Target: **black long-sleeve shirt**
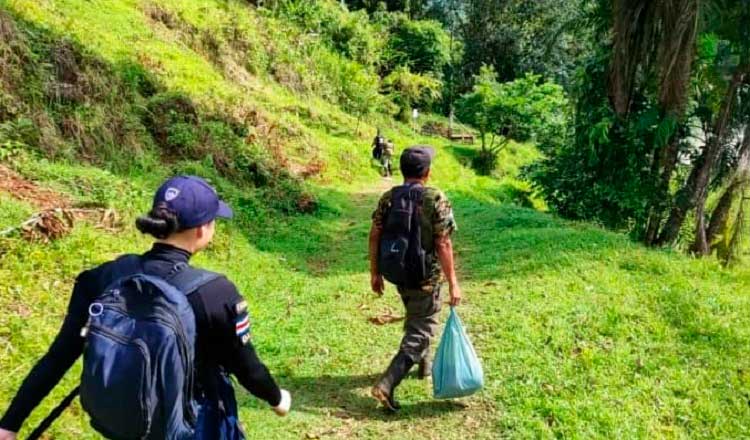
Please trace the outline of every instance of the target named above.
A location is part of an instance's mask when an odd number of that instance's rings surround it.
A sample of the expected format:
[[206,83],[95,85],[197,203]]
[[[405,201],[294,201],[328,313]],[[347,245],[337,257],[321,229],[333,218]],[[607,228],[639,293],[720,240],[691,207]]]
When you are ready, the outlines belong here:
[[[281,402],[281,392],[267,368],[259,359],[252,344],[245,338],[238,336],[236,326],[244,310],[244,302],[233,283],[224,277],[219,277],[201,287],[188,297],[196,318],[196,396],[202,393],[210,398],[215,395],[215,368],[222,368],[227,372],[233,374],[248,391],[276,407]],[[82,353],[85,340],[79,335],[88,318],[88,308],[94,297],[101,293],[113,280],[113,263],[109,262],[90,270],[82,272],[77,278],[62,327],[48,351],[36,364],[24,381],[0,422],[0,428],[17,432],[29,414],[53,388]],[[191,256],[189,252],[169,245],[158,243],[142,257],[144,272],[165,277],[177,263],[187,263]]]

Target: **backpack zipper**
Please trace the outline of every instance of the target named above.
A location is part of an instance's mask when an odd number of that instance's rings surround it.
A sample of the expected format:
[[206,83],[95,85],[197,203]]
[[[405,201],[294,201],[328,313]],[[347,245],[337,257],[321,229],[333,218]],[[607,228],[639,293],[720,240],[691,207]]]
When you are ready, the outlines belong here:
[[[192,364],[189,360],[187,342],[187,337],[176,313],[170,307],[166,307],[167,312],[174,319],[174,325],[170,327],[178,334],[181,354],[186,371],[185,383],[183,386],[183,406],[188,424],[194,426],[196,422],[196,416],[193,411],[193,407],[189,404],[193,401],[193,389],[194,369]],[[165,321],[165,325],[169,325]]]

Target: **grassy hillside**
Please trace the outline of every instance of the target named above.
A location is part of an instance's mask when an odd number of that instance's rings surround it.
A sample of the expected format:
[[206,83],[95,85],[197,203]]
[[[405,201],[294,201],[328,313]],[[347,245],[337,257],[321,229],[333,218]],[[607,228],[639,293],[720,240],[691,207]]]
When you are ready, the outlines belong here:
[[[648,250],[593,226],[562,221],[533,209],[523,184],[512,176],[536,154],[528,145],[513,145],[501,156],[502,178],[478,177],[466,165],[473,149],[415,135],[408,127],[378,118],[360,123],[341,107],[330,72],[316,84],[300,82],[302,65],[321,73],[320,56],[337,56],[322,45],[302,39],[300,30],[235,1],[43,1],[1,0],[0,25],[0,104],[0,230],[19,224],[44,207],[57,206],[112,208],[120,220],[76,219],[71,232],[49,243],[28,241],[14,233],[0,239],[0,412],[59,328],[75,274],[123,252],[139,252],[150,243],[132,228],[133,218],[147,208],[153,188],[171,172],[193,172],[209,177],[237,210],[237,220],[220,224],[217,242],[194,263],[228,274],[249,301],[256,347],[281,384],[293,391],[295,411],[282,420],[245,392],[239,391],[242,421],[251,439],[338,438],[450,439],[469,438],[740,438],[750,435],[750,271],[723,269],[711,261],[696,261],[677,254]],[[396,349],[400,334],[399,324],[376,326],[368,319],[401,306],[393,288],[380,300],[369,293],[366,256],[369,216],[379,193],[394,182],[381,179],[369,163],[369,140],[377,122],[400,147],[423,141],[439,148],[433,181],[453,199],[459,230],[454,238],[466,302],[459,310],[485,367],[486,389],[476,396],[456,401],[433,401],[429,384],[410,378],[399,388],[404,410],[394,417],[377,410],[367,391]],[[51,428],[49,438],[98,438],[76,405]],[[78,364],[26,424],[34,426],[77,381]]]

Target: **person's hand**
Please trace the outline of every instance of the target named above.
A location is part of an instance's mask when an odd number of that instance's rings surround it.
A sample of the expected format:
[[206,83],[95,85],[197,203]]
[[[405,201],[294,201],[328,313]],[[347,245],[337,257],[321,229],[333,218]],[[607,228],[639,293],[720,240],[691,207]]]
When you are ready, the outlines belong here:
[[10,431],[0,428],[0,440],[16,440],[18,435],[14,432]]
[[371,287],[373,292],[380,296],[382,296],[384,292],[384,281],[382,275],[378,274],[374,274],[376,275],[371,275]]
[[460,304],[462,297],[462,293],[460,288],[457,283],[453,283],[449,286],[450,294],[450,305],[453,307],[457,306]]
[[281,389],[281,399],[280,403],[276,406],[272,408],[275,413],[279,416],[285,416],[289,413],[291,406],[291,395],[288,390]]

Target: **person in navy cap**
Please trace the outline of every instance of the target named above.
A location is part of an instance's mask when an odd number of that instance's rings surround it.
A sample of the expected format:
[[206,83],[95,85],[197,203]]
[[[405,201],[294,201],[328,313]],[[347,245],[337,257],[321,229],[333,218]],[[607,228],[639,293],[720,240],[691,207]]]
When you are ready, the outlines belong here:
[[384,278],[395,285],[405,308],[404,334],[397,353],[371,390],[372,396],[380,402],[386,410],[394,412],[401,408],[394,395],[396,389],[412,367],[418,364],[418,377],[425,378],[431,375],[431,340],[435,334],[442,305],[443,283],[448,281],[450,306],[457,306],[461,302],[462,296],[455,269],[451,235],[457,228],[451,204],[445,194],[438,189],[427,185],[430,179],[432,162],[436,151],[428,145],[414,145],[404,150],[400,157],[400,167],[405,183],[389,190],[382,195],[373,214],[369,240],[371,287],[376,294],[383,295],[385,287]]
[[194,438],[239,439],[244,438],[237,419],[237,405],[228,375],[233,375],[243,387],[259,398],[267,402],[278,415],[286,415],[290,409],[291,399],[289,392],[279,388],[269,371],[258,357],[250,339],[250,326],[247,304],[233,283],[221,275],[193,268],[189,264],[190,258],[208,246],[214,235],[216,218],[232,218],[232,211],[218,196],[215,190],[201,178],[190,176],[177,176],[166,181],[156,192],[150,212],[136,220],[137,229],[156,238],[153,248],[141,255],[125,256],[78,274],[63,324],[50,348],[29,373],[0,421],[0,440],[16,439],[16,433],[32,411],[60,380],[84,350],[92,300],[104,292],[105,288],[131,270],[165,280],[169,283],[178,277],[189,278],[191,273],[210,274],[207,281],[186,297],[195,317],[195,371],[192,390],[187,395],[195,395],[195,405],[198,409]]

